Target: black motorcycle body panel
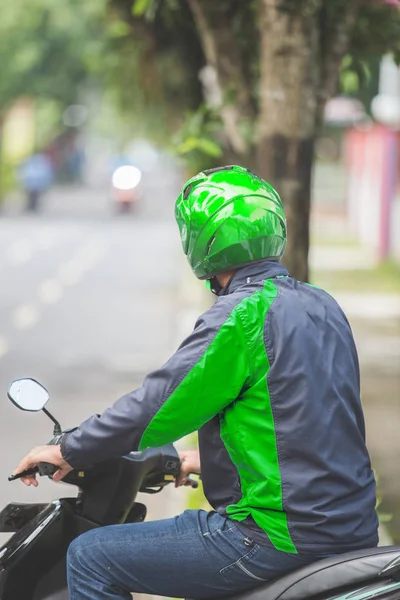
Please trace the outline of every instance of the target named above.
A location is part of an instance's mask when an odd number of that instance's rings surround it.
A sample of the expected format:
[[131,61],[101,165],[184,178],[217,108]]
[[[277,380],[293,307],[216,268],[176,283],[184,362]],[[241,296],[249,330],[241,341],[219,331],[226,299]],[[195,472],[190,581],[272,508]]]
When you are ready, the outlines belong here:
[[61,499],[46,505],[9,504],[0,514],[0,531],[16,531],[0,550],[0,600],[40,600],[50,598],[67,599],[65,559],[68,547],[72,540],[84,532],[96,527],[118,523],[143,521],[146,515],[146,506],[134,502],[138,491],[156,492],[172,481],[179,472],[180,464],[178,455],[173,446],[158,449],[151,449],[108,461],[100,464],[87,471],[73,471],[63,480],[80,488],[79,497]]
[[14,532],[18,531],[41,512],[48,505],[43,503],[37,504],[9,503],[0,513],[0,532],[3,533]]
[[[77,515],[75,511],[76,498],[56,501],[52,502],[14,534],[0,550],[0,600],[14,600],[18,598],[29,600],[33,599],[37,585],[58,562],[63,561],[69,544],[77,535],[97,526],[97,525]],[[65,574],[57,583],[57,588],[62,589],[66,587]]]

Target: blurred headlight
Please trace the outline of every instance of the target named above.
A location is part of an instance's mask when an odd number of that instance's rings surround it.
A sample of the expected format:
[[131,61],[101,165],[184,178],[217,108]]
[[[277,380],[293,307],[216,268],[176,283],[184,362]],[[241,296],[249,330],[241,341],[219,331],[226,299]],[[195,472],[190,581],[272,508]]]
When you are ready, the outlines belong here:
[[141,171],[137,167],[125,165],[120,167],[115,170],[112,176],[112,182],[113,186],[117,189],[123,190],[127,190],[135,188],[139,183],[141,179]]

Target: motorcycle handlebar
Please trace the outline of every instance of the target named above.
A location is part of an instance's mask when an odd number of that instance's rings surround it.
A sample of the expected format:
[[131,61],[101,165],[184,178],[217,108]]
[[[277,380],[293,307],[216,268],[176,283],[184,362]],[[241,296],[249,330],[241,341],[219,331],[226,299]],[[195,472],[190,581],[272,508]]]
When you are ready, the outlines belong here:
[[[36,466],[14,475],[8,476],[8,481],[13,481],[39,473],[40,476],[52,476],[57,471],[58,467],[50,463],[45,462],[41,462]],[[185,479],[185,484],[193,488],[193,489],[197,489],[199,485],[197,481],[188,476]],[[145,485],[147,483],[147,487],[153,487],[152,485],[145,481]]]

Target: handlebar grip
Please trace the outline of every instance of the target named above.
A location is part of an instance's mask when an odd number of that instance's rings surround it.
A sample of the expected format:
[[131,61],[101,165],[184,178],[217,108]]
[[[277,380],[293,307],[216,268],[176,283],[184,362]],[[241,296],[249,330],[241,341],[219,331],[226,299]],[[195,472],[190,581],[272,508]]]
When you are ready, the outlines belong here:
[[38,471],[40,476],[52,476],[58,469],[58,467],[50,463],[44,462],[40,462],[38,465]]

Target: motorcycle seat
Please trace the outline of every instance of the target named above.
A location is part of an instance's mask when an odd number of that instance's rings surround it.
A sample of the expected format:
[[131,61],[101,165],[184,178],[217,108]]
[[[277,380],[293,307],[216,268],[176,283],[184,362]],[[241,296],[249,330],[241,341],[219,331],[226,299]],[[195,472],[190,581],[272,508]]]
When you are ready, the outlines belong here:
[[330,593],[348,586],[367,583],[377,579],[380,571],[390,562],[400,556],[400,546],[389,546],[345,553],[317,561],[307,566],[292,572],[279,579],[267,583],[251,590],[228,597],[233,600],[307,600],[325,593]]

